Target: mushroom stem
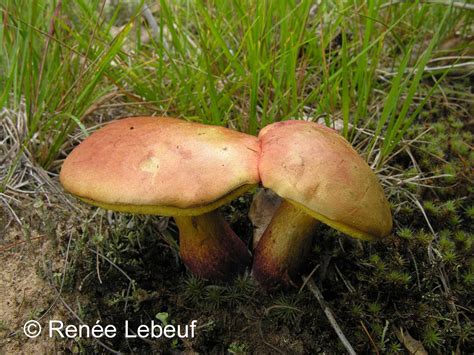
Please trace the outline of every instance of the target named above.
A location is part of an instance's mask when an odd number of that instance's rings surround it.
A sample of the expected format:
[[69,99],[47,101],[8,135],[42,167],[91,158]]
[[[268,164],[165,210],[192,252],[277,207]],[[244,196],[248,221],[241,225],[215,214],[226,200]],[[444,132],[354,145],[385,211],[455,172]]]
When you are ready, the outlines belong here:
[[180,232],[180,256],[187,268],[194,274],[205,279],[225,281],[244,271],[250,260],[250,254],[245,244],[233,231],[221,215],[215,210],[198,216],[174,216],[175,220]]
[[254,252],[254,257],[252,273],[253,277],[263,286],[267,288],[273,288],[279,285],[286,287],[292,285],[300,268],[304,262],[310,250],[313,235],[318,223],[317,220],[289,202],[284,200],[273,216],[271,221],[260,240]]

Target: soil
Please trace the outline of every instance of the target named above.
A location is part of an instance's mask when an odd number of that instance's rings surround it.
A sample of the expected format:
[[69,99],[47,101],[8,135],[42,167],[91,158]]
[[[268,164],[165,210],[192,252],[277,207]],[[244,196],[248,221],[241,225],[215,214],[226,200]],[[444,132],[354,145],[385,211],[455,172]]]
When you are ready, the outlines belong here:
[[[37,265],[41,262],[44,255],[49,254],[51,247],[50,243],[44,241],[42,236],[33,231],[31,244],[25,242],[23,232],[17,227],[11,227],[0,244],[0,263],[2,267],[0,273],[0,317],[1,321],[0,336],[0,352],[7,354],[30,353],[56,353],[63,347],[53,339],[43,336],[32,339],[27,338],[22,331],[23,324],[28,320],[35,319],[53,304],[55,298],[51,288],[38,273]],[[48,318],[61,316],[60,308],[56,307],[44,318],[43,325]]]

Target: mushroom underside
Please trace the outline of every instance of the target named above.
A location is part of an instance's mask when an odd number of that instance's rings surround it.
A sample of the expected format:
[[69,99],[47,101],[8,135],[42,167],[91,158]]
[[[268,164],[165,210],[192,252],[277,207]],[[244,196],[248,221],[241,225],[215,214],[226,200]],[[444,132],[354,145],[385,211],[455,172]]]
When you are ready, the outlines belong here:
[[218,281],[227,281],[245,270],[250,262],[250,253],[246,245],[233,231],[229,225],[216,209],[255,187],[253,184],[247,184],[236,188],[224,196],[210,203],[188,208],[180,208],[172,206],[148,205],[139,205],[99,202],[86,197],[76,196],[85,202],[105,209],[128,213],[173,216],[179,229],[180,256],[183,262],[190,271],[201,278]]
[[320,222],[358,239],[371,240],[376,238],[372,235],[342,223],[330,219],[294,201],[284,200],[273,216],[268,226],[255,249],[252,268],[252,275],[261,285],[268,289],[274,288],[279,286],[288,287],[295,284],[299,273],[309,254],[313,238]]

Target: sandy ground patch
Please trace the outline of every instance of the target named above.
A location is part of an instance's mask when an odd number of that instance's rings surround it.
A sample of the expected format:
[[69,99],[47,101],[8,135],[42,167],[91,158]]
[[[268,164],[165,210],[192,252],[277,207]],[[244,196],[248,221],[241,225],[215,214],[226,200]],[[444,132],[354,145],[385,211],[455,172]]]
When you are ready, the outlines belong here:
[[[54,291],[39,275],[39,266],[50,247],[48,241],[40,235],[33,232],[31,244],[26,242],[22,231],[15,226],[11,226],[0,243],[0,353],[11,354],[28,353],[55,353],[63,349],[65,344],[61,344],[44,334],[32,339],[25,336],[22,328],[26,321],[39,318],[53,303],[55,299]],[[43,327],[49,319],[59,316],[60,310],[57,303],[40,321]]]

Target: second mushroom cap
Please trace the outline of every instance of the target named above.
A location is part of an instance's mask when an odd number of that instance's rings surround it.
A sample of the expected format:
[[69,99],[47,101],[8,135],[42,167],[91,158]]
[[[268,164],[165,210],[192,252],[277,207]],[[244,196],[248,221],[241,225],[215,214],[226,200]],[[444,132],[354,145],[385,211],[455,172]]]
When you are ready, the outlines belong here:
[[390,207],[377,178],[365,161],[361,158],[348,142],[334,130],[312,122],[300,121],[285,121],[266,126],[259,134],[262,150],[259,162],[260,177],[264,186],[271,189],[281,197],[296,205],[315,218],[330,226],[354,237],[370,240],[385,236],[390,233],[392,222]]

